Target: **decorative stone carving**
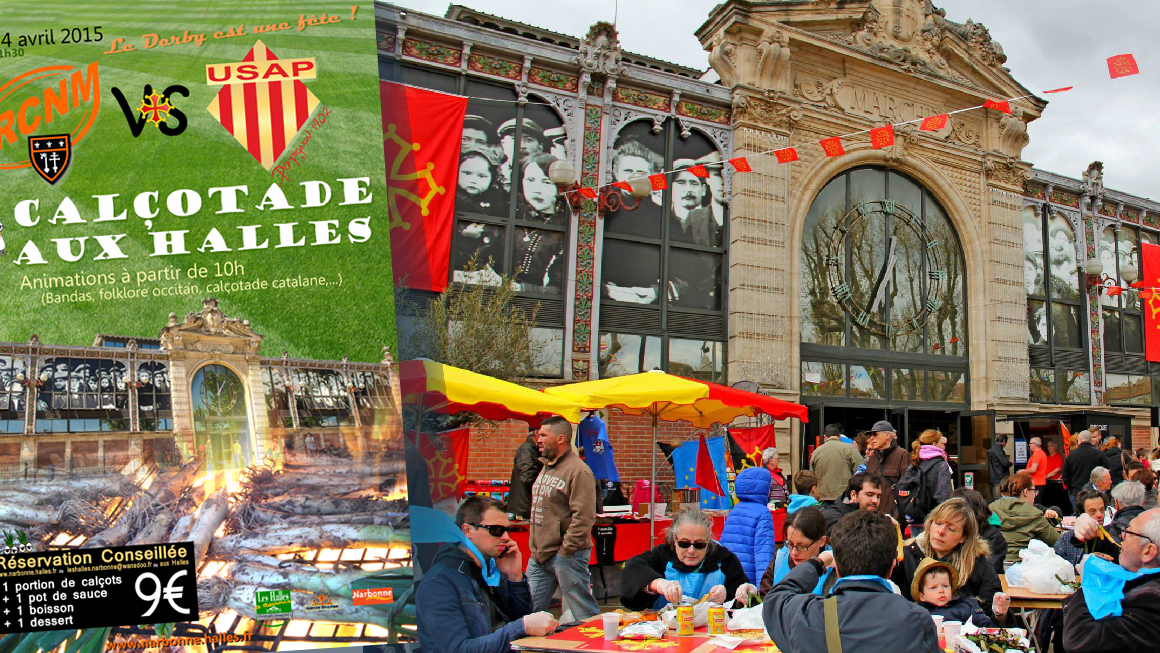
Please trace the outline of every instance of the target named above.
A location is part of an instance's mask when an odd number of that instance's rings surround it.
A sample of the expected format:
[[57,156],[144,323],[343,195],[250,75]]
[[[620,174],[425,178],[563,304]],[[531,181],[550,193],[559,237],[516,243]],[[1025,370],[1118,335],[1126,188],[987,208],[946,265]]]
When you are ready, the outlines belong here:
[[721,84],[727,88],[734,86],[737,80],[736,63],[736,46],[732,43],[728,42],[724,33],[719,31],[713,38],[708,58],[710,64],[721,80]]
[[791,91],[790,70],[789,64],[791,55],[788,34],[779,30],[764,34],[758,47],[757,87],[787,93]]
[[735,125],[743,122],[754,123],[766,128],[777,130],[788,131],[803,115],[800,107],[793,105],[787,105],[748,94],[741,94],[735,99],[733,116]]
[[956,141],[965,145],[976,147],[981,147],[981,134],[967,125],[965,121],[951,119],[951,131],[948,136],[951,140]]
[[961,25],[944,19],[946,13],[940,10],[940,23],[950,31],[955,33],[966,41],[970,52],[985,64],[998,67],[1005,63],[1007,59],[1001,45],[992,39],[987,28],[983,25],[969,20]]
[[1024,147],[1028,144],[1027,126],[1022,107],[1014,106],[1011,114],[1005,114],[1000,117],[1000,124],[999,147],[1001,152],[1007,156],[1019,157]]
[[823,104],[832,109],[842,108],[837,95],[846,80],[840,78],[824,82],[820,80],[801,81],[793,91],[794,95],[805,99],[810,102]]
[[394,360],[390,350],[389,346],[384,345],[382,348],[383,357],[381,363],[385,365],[394,365]]
[[621,61],[622,57],[622,51],[619,43],[618,32],[612,24],[605,21],[599,21],[591,26],[586,36],[579,46],[579,55],[573,58],[573,63],[578,63],[583,70],[612,76],[619,75],[622,69]]
[[[186,348],[204,352],[237,353],[256,354],[263,337],[252,330],[246,321],[238,318],[226,318],[218,307],[218,302],[215,298],[203,299],[203,311],[196,313],[188,313],[181,324],[175,324],[176,318],[170,320],[170,324],[163,329],[159,337],[162,347],[170,351],[177,349]],[[130,341],[130,348],[136,348],[136,342]]]
[[908,72],[920,71],[963,80],[961,76],[950,68],[942,53],[943,29],[935,20],[942,17],[927,0],[872,0],[859,23],[857,31],[847,39],[849,43],[879,59],[893,63]]
[[917,127],[913,124],[904,124],[895,126],[895,139],[894,144],[888,147],[885,152],[886,156],[888,162],[896,165],[905,160],[907,147],[916,144],[919,140]]
[[1093,161],[1087,168],[1082,176],[1083,188],[1084,194],[1093,197],[1102,197],[1104,193],[1103,176],[1103,165],[1101,161]]
[[29,341],[29,345],[32,347],[39,347],[41,343],[39,338],[37,334],[31,334]]
[[988,182],[994,184],[1016,187],[1022,189],[1024,185],[1032,176],[1030,168],[1027,164],[1022,163],[1017,157],[1004,157],[1000,158],[988,156],[984,161],[984,168]]

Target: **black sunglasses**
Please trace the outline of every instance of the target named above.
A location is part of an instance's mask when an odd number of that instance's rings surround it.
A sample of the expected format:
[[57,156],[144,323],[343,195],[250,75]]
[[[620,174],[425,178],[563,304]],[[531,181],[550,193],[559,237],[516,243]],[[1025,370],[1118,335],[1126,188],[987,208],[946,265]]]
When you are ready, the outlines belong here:
[[502,537],[503,535],[511,530],[509,526],[497,525],[490,525],[478,523],[469,523],[469,525],[478,528],[485,528],[492,537]]
[[705,550],[708,546],[708,542],[694,542],[682,540],[676,542],[676,546],[683,549],[687,549],[691,547],[697,550]]

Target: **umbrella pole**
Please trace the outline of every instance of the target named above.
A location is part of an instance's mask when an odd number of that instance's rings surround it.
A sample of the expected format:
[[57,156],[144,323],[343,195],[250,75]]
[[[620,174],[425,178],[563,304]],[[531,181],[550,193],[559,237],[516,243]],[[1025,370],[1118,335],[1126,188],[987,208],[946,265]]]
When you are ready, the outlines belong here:
[[650,489],[649,503],[650,521],[650,533],[649,550],[655,545],[655,517],[656,513],[655,509],[656,481],[656,455],[657,439],[658,417],[655,411],[652,415],[652,445]]

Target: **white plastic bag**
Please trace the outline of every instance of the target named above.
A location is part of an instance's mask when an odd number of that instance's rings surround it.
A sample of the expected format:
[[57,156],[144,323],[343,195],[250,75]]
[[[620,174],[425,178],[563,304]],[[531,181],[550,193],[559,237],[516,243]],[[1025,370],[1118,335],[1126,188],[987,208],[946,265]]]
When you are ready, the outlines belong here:
[[1007,576],[1009,586],[1024,587],[1037,594],[1070,594],[1074,591],[1058,579],[1068,582],[1075,581],[1074,566],[1055,553],[1053,549],[1040,540],[1032,540],[1026,549],[1020,552],[1020,556],[1023,561],[1020,576],[1021,585],[1012,585],[1010,569]]
[[732,615],[727,625],[727,631],[758,629],[764,629],[764,623],[762,617],[762,606],[758,605],[748,608],[740,608],[732,611]]

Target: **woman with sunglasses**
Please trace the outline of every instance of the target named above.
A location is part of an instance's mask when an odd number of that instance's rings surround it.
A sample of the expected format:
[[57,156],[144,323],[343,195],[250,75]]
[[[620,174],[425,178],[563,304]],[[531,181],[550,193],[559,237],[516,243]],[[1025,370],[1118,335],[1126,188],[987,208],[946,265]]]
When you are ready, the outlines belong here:
[[721,603],[728,597],[746,597],[757,589],[748,582],[740,560],[732,552],[712,540],[710,519],[698,509],[685,509],[680,512],[666,532],[666,542],[627,561],[621,577],[621,602],[629,610],[660,609],[671,603],[679,604],[683,597],[698,599],[708,596],[709,601]]
[[1038,539],[1050,546],[1054,546],[1060,535],[1046,519],[1051,518],[1058,519],[1059,512],[1054,509],[1040,510],[1035,503],[1037,492],[1031,475],[1024,472],[1020,472],[1005,480],[1001,490],[1005,496],[989,505],[993,514],[992,521],[998,520],[999,529],[1008,545],[1006,562],[1012,563],[1020,561],[1019,552],[1026,548],[1032,539]]
[[[821,552],[830,550],[826,534],[827,526],[825,517],[818,507],[807,507],[790,514],[785,523],[785,544],[777,552],[762,576],[758,593],[763,596],[786,576],[791,569],[802,563],[817,557]],[[832,567],[826,569],[813,591],[814,594],[823,595],[825,590],[836,581]]]

